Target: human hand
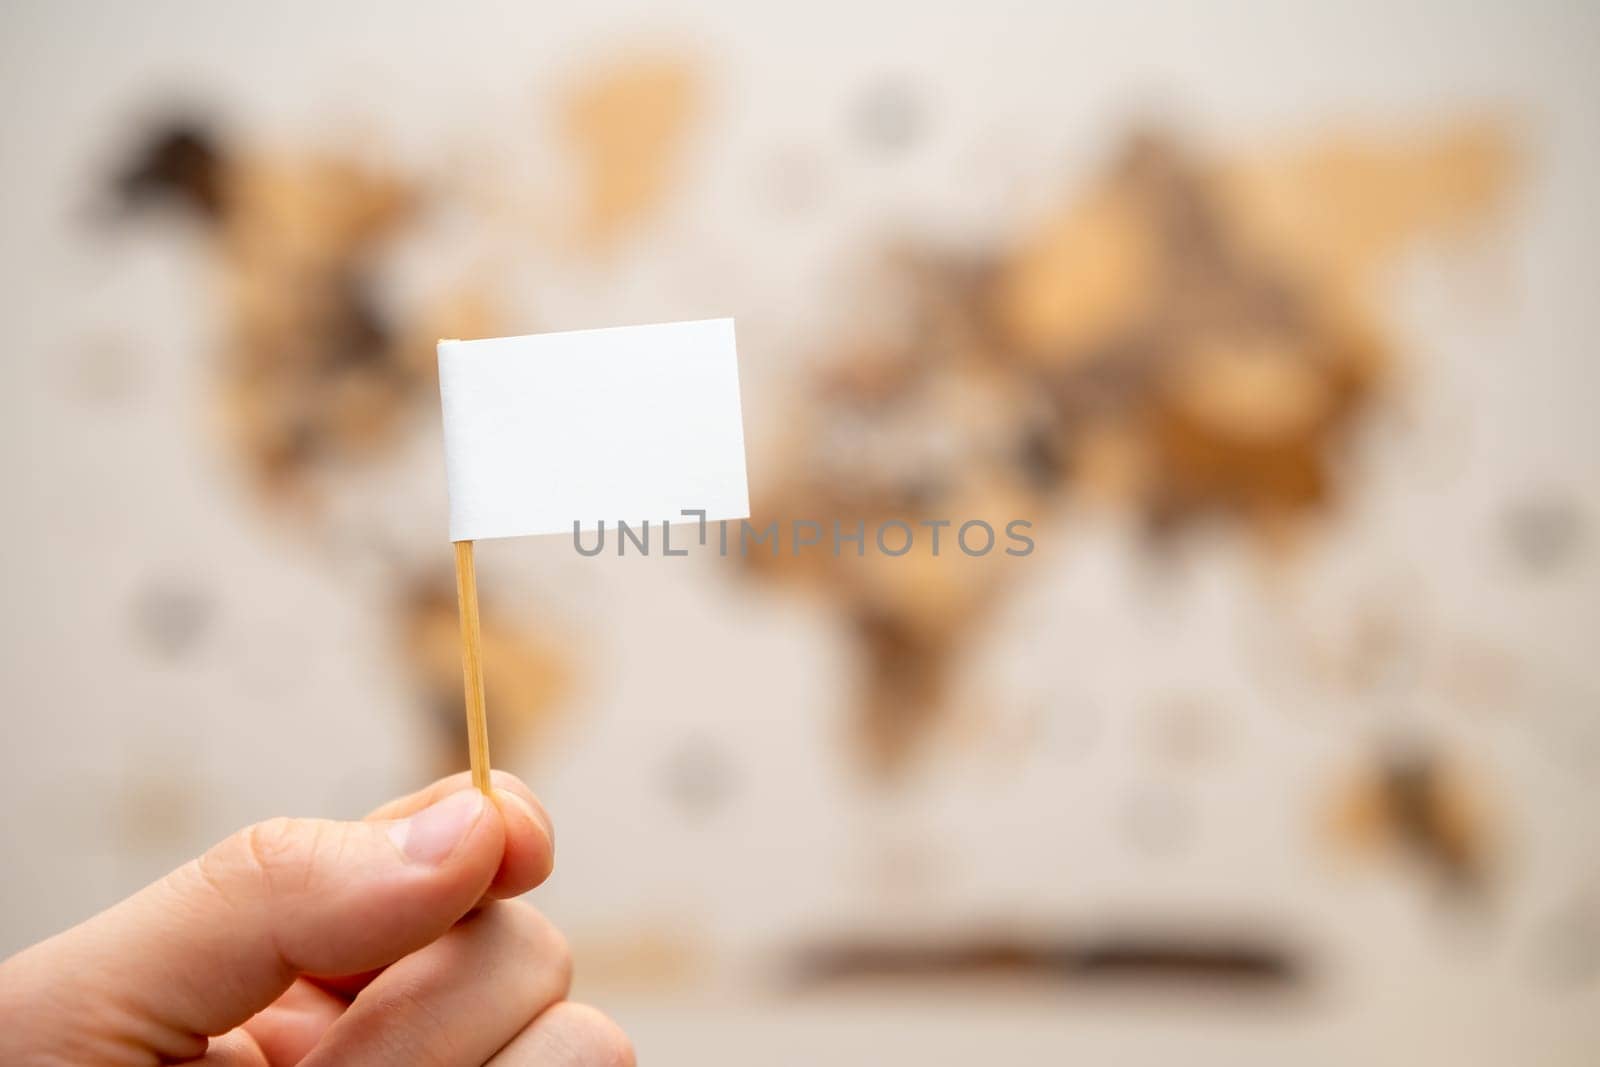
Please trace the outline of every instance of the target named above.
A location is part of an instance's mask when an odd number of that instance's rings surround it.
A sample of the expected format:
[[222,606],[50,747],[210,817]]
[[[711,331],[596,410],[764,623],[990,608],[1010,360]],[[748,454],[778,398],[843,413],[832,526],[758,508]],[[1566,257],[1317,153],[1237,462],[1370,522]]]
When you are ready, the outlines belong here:
[[384,806],[360,823],[282,818],[251,826],[113,908],[0,964],[0,1063],[7,1065],[147,1065],[185,1062],[256,1067],[425,1064],[504,1067],[633,1064],[632,1048],[615,1024],[593,1009],[565,1001],[571,961],[561,934],[530,905],[508,900],[545,880],[553,865],[553,840],[549,819],[527,786],[498,771],[491,803],[460,774]]

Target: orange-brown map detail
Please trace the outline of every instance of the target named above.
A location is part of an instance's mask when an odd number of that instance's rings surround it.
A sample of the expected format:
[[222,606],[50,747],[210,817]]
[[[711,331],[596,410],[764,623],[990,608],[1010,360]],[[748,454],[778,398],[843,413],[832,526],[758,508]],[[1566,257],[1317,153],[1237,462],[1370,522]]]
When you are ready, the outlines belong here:
[[586,78],[568,92],[560,108],[560,130],[581,174],[583,194],[576,235],[582,245],[597,252],[609,249],[662,205],[684,161],[687,137],[702,109],[704,93],[697,67],[677,57],[657,56],[619,63]]
[[[1213,161],[1169,136],[1135,135],[1093,183],[1014,238],[975,252],[894,251],[881,286],[882,320],[900,324],[836,341],[840,356],[796,407],[785,471],[756,505],[759,522],[823,515],[876,524],[889,519],[1022,517],[1047,530],[1067,499],[1132,511],[1155,539],[1175,537],[1199,522],[1221,523],[1263,546],[1281,546],[1338,499],[1337,463],[1349,432],[1382,394],[1394,352],[1381,301],[1386,269],[1413,244],[1468,232],[1503,203],[1515,169],[1509,137],[1492,123],[1465,123],[1387,137],[1342,136],[1258,161]],[[939,718],[945,684],[969,634],[1019,570],[1015,563],[960,555],[857,558],[849,552],[751,561],[757,568],[799,578],[835,603],[864,660],[857,717],[869,766],[889,772],[902,768]]]

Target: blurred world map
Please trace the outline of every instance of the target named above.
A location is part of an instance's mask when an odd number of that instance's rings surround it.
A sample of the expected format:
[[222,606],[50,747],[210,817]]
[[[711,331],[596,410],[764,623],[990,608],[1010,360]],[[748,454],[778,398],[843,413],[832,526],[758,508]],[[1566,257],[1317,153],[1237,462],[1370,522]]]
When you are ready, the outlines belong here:
[[[7,850],[39,859],[6,886],[10,948],[110,900],[243,821],[285,811],[350,816],[465,761],[456,611],[443,519],[434,341],[731,314],[738,319],[754,523],[1028,519],[1039,549],[1030,557],[759,551],[737,558],[581,558],[563,537],[479,546],[494,753],[544,795],[562,833],[558,878],[535,896],[573,935],[581,984],[671,1062],[752,1062],[702,1045],[710,1025],[786,1046],[797,1064],[834,1042],[862,1052],[828,1062],[968,1062],[972,1048],[1102,1053],[1155,1003],[1187,1006],[1125,1052],[1145,1063],[1184,1049],[1224,1063],[1322,1040],[1327,1059],[1573,1062],[1600,1039],[1600,855],[1586,821],[1600,795],[1597,569],[1592,276],[1596,17],[1575,7],[1493,12],[1333,10],[954,13],[890,6],[824,12],[812,23],[711,7],[681,23],[597,10],[544,29],[536,9],[461,14],[291,7],[276,17],[177,5],[181,35],[156,37],[133,13],[31,11],[7,49],[12,89],[45,70],[94,69],[56,100],[11,97],[7,268],[22,384],[8,407],[22,532],[12,552],[18,603],[48,603],[7,652],[13,750],[52,754],[12,774],[14,796],[78,784],[37,832],[7,827]],[[969,1008],[907,1035],[929,1002]]]

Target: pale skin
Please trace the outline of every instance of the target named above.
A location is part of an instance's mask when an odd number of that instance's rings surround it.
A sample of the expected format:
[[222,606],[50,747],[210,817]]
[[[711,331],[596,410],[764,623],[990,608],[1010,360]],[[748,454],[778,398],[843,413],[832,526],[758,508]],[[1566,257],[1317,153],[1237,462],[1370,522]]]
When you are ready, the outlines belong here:
[[572,967],[565,941],[547,919],[516,897],[544,881],[553,867],[553,836],[548,816],[525,783],[496,771],[492,798],[473,789],[464,773],[381,807],[360,823],[279,818],[241,831],[149,887],[83,923],[0,963],[0,1063],[11,1065],[151,1065],[181,1063],[251,1067],[419,1064],[470,1067],[624,1067],[635,1062],[627,1037],[601,1012],[566,1000]]

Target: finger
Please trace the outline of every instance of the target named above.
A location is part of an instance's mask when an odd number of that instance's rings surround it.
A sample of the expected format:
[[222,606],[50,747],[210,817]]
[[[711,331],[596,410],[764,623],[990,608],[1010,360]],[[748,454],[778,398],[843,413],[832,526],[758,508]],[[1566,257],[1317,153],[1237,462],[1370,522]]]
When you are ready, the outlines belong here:
[[[504,852],[500,867],[485,894],[486,898],[507,899],[521,895],[544,881],[553,867],[553,850],[547,817],[540,806],[536,811],[524,798],[532,795],[525,785],[509,773],[494,771],[495,799],[506,827]],[[462,774],[444,779],[410,796],[386,804],[370,817],[400,818],[424,807],[453,792],[473,788],[468,775]],[[349,975],[317,976],[316,983],[347,1001],[353,999],[380,974],[380,969]]]
[[[385,820],[403,818],[471,785],[471,773],[464,771],[439,779],[412,793],[389,801],[375,809],[368,815],[368,819]],[[498,792],[503,791],[515,794],[539,812],[541,818],[548,819],[540,802],[529,786],[513,773],[494,768],[490,773],[492,787]]]
[[241,1030],[234,1030],[212,1041],[202,1057],[186,1062],[191,1067],[277,1067],[281,1063],[292,1063],[292,1061],[279,1061],[270,1059],[248,1034]]
[[518,1036],[487,1063],[485,1067],[635,1067],[636,1061],[631,1042],[617,1024],[590,1006],[564,1001],[552,1007],[522,1031]]
[[504,826],[497,809],[474,790],[455,793],[408,819],[390,822],[338,823],[318,820],[272,820],[236,834],[200,858],[97,917],[28,951],[37,1000],[58,1000],[115,1041],[178,1061],[202,1054],[206,1035],[222,1034],[273,1002],[299,974],[349,974],[381,967],[439,938],[480,899],[502,861]]
[[554,863],[554,838],[547,814],[517,793],[495,788],[494,798],[500,810],[505,827],[505,845],[502,860],[487,892],[492,898],[505,899],[521,895],[543,883],[552,874]]
[[[502,813],[506,827],[505,855],[487,895],[498,900],[521,895],[545,881],[554,867],[554,831],[549,815],[530,788],[517,777],[507,772],[497,770],[490,772],[495,800]],[[409,796],[392,801],[375,810],[369,817],[375,819],[403,818],[455,792],[472,787],[469,772],[463,772],[440,780]]]
[[299,1064],[346,1009],[349,1002],[305,979],[300,979],[272,1004],[243,1024],[242,1029],[252,1037],[271,1065]]
[[494,903],[480,910],[432,945],[391,965],[363,991],[330,1028],[302,1067],[378,1067],[399,1063],[445,1063],[482,1064],[545,1009],[566,995],[572,973],[566,942],[551,923],[530,906],[517,903]]

